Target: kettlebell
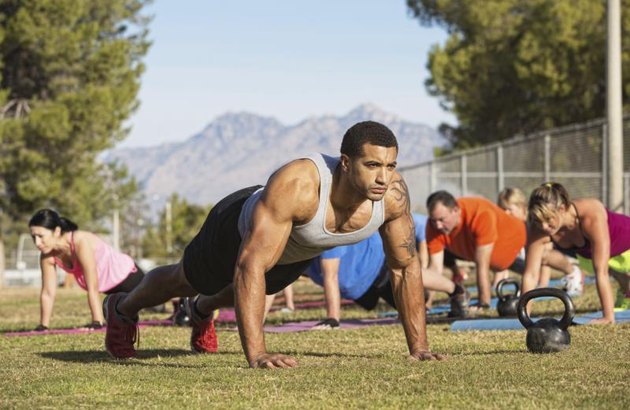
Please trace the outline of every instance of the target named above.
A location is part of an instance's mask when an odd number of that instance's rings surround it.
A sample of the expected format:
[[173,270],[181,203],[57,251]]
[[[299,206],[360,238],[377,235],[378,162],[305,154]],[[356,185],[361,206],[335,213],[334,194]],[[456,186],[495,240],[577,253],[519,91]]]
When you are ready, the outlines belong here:
[[[575,308],[571,298],[562,290],[555,288],[538,288],[521,295],[517,308],[518,318],[521,323],[527,330],[526,343],[529,351],[535,353],[548,353],[566,350],[570,344],[570,335],[567,329],[572,322],[575,312]],[[560,321],[553,318],[543,318],[534,323],[529,316],[526,310],[527,304],[531,299],[545,296],[557,297],[563,302],[565,309],[564,313]]]
[[[517,308],[519,300],[520,290],[519,282],[517,280],[508,278],[500,281],[497,285],[496,289],[496,293],[499,299],[497,305],[497,309],[499,316],[504,317],[513,317],[517,316]],[[503,288],[507,285],[514,285],[516,291],[512,294],[504,295]]]

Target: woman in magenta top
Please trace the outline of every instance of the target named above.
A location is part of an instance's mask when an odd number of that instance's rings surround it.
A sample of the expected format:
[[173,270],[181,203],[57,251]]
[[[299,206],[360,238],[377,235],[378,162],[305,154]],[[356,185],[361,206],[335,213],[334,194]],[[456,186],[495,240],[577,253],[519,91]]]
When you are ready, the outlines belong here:
[[93,233],[79,230],[77,224],[49,209],[44,209],[35,213],[29,223],[30,232],[35,245],[40,251],[40,265],[42,273],[42,289],[40,297],[40,323],[37,330],[46,330],[49,325],[56,292],[57,266],[74,276],[79,286],[88,292],[88,303],[92,316],[92,323],[87,327],[98,328],[103,326],[104,321],[99,293],[129,292],[141,281],[144,274],[129,255],[118,252]]
[[592,198],[584,198],[570,201],[568,191],[559,183],[545,183],[533,191],[529,200],[529,217],[533,234],[527,246],[527,257],[522,289],[523,293],[535,288],[536,267],[540,265],[544,244],[551,241],[560,248],[576,250],[581,269],[594,273],[598,292],[603,311],[603,318],[594,320],[593,323],[615,323],[613,295],[608,274],[613,276],[619,284],[621,296],[629,297],[630,273],[630,216],[609,211],[599,200]]

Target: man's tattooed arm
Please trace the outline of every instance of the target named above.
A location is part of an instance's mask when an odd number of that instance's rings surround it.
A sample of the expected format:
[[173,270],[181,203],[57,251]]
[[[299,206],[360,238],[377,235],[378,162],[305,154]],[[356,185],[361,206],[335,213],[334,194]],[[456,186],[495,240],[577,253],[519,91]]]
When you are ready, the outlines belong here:
[[407,251],[409,258],[416,257],[417,243],[416,245],[415,228],[414,223],[412,218],[410,218],[410,222],[408,232],[406,237],[403,241],[399,246]]
[[401,220],[404,225],[404,234],[397,246],[405,250],[408,258],[416,257],[416,247],[415,228],[412,216],[410,210],[410,202],[408,186],[402,177],[401,177],[391,183],[389,189],[393,204],[396,210],[397,217],[402,218]]
[[401,178],[392,182],[389,188],[395,201],[399,204],[400,207],[410,213],[410,203],[408,186],[404,180]]

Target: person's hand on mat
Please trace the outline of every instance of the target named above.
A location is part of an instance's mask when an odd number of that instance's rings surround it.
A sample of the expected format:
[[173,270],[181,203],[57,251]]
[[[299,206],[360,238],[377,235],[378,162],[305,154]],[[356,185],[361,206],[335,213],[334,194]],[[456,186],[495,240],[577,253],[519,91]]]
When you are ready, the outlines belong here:
[[276,353],[274,354],[267,353],[260,355],[253,363],[249,363],[252,368],[264,368],[268,369],[287,368],[293,368],[298,366],[297,361],[293,357],[282,354]]
[[98,321],[92,321],[92,322],[82,327],[85,328],[86,328],[90,330],[95,330],[100,329],[104,327],[104,325],[102,322]]
[[590,324],[606,324],[615,323],[609,319],[603,317],[601,318],[592,319],[589,323]]
[[313,330],[326,330],[337,329],[341,326],[338,320],[333,318],[328,318],[318,323],[311,328]]
[[488,311],[491,307],[489,304],[477,302],[468,306],[468,310],[472,312],[483,312]]
[[40,324],[33,330],[38,331],[46,331],[50,329],[46,326],[42,324]]
[[447,359],[447,356],[442,354],[432,352],[428,350],[421,350],[412,353],[408,358],[412,361],[429,361],[436,360],[441,361]]

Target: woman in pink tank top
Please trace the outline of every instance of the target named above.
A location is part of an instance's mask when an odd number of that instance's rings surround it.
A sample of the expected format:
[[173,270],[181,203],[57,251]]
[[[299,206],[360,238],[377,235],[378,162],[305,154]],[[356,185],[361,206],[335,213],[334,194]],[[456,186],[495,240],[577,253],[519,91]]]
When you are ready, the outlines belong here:
[[630,294],[630,217],[609,211],[600,201],[594,198],[584,198],[570,201],[568,191],[559,183],[546,183],[533,190],[529,200],[529,217],[533,234],[528,245],[526,268],[522,289],[523,293],[534,288],[532,277],[541,255],[541,250],[545,243],[551,242],[560,248],[574,250],[577,254],[581,269],[593,272],[595,276],[597,289],[603,312],[603,318],[595,319],[590,323],[615,323],[614,311],[615,305],[609,275],[613,276],[620,285],[620,306]]
[[49,325],[56,293],[57,279],[57,266],[74,276],[79,286],[87,291],[88,303],[93,321],[86,327],[95,329],[103,326],[104,321],[99,293],[107,293],[128,292],[140,283],[144,274],[137,266],[131,257],[114,249],[93,233],[79,230],[77,224],[49,209],[42,209],[34,214],[29,223],[30,232],[35,245],[40,251],[40,265],[42,273],[42,288],[40,296],[40,324],[35,330],[46,330]]

